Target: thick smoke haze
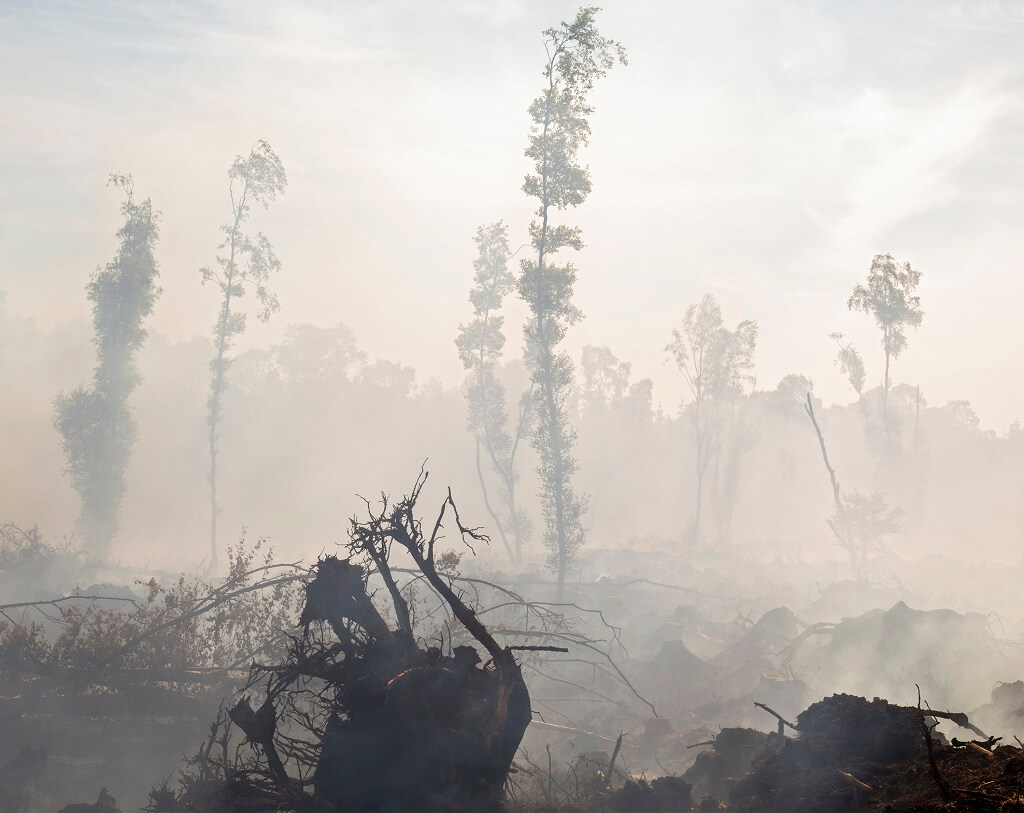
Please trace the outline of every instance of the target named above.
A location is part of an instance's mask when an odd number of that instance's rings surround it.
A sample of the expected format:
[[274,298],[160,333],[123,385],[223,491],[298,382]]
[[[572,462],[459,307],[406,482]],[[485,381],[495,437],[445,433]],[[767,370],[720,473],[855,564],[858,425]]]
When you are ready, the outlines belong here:
[[275,2],[0,2],[0,813],[113,809],[205,813],[229,809],[586,811],[649,809],[824,810],[1019,809],[1024,776],[1024,471],[1021,193],[1024,183],[1024,5],[996,2],[625,2],[581,8],[564,0]]
[[[687,303],[711,290],[729,314],[761,323],[757,381],[767,387],[794,370],[809,376],[827,403],[848,397],[825,336],[842,329],[866,355],[870,386],[882,378],[870,321],[845,310],[845,297],[879,251],[910,260],[925,272],[925,321],[897,366],[899,379],[919,384],[932,403],[969,398],[985,428],[1002,432],[1020,414],[1022,353],[1014,305],[1023,296],[1016,188],[1021,180],[1022,80],[1018,52],[1024,17],[1012,3],[606,3],[601,19],[632,52],[630,70],[612,73],[594,92],[593,142],[585,157],[595,176],[594,194],[577,216],[586,236],[576,300],[587,317],[567,339],[575,357],[585,344],[605,345],[655,383],[654,398],[669,412],[677,408],[684,386],[662,349]],[[454,326],[466,317],[465,293],[476,225],[504,218],[522,243],[530,209],[518,188],[527,165],[522,153],[525,111],[538,81],[535,32],[574,12],[571,2],[547,3],[139,4],[7,4],[0,9],[2,87],[0,281],[9,308],[45,331],[83,317],[81,290],[88,273],[109,254],[117,206],[103,186],[108,171],[130,171],[163,214],[160,253],[165,291],[150,327],[175,342],[207,333],[216,296],[195,286],[195,269],[211,261],[225,209],[224,166],[257,136],[272,142],[290,172],[289,197],[259,228],[273,229],[286,272],[278,281],[283,317],[248,332],[246,347],[280,341],[287,323],[346,324],[371,356],[394,358],[451,387],[462,377],[451,343]]]

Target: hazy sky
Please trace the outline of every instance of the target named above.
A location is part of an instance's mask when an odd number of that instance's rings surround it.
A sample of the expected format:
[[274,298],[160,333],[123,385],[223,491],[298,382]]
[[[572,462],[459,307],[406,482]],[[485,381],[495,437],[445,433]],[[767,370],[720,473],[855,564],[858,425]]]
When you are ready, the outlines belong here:
[[[710,291],[719,297],[729,322],[759,321],[758,384],[769,388],[790,371],[809,374],[825,400],[849,400],[826,334],[845,330],[865,353],[871,384],[881,376],[879,339],[867,317],[848,313],[844,301],[876,253],[889,252],[923,270],[924,323],[895,369],[895,379],[920,384],[930,404],[969,397],[986,427],[1001,429],[1024,412],[1024,340],[1018,317],[1024,292],[1021,192],[1024,187],[1024,6],[1017,3],[863,2],[615,2],[604,2],[598,26],[629,49],[630,66],[614,70],[594,94],[593,141],[586,153],[595,188],[590,200],[563,220],[584,227],[577,297],[587,319],[572,331],[569,348],[602,343],[655,382],[656,398],[674,409],[683,389],[663,349],[688,304]],[[462,375],[452,338],[467,317],[475,227],[504,217],[515,245],[525,241],[530,204],[521,192],[528,104],[541,88],[541,30],[575,14],[571,2],[336,2],[332,3],[0,2],[0,285],[10,309],[48,325],[87,316],[83,287],[91,271],[113,254],[119,199],[103,184],[110,171],[134,172],[137,190],[163,212],[159,255],[164,292],[150,326],[175,339],[206,332],[216,316],[216,292],[200,287],[198,268],[214,258],[219,226],[228,216],[226,168],[259,137],[279,152],[291,180],[286,196],[253,219],[275,245],[285,267],[276,283],[282,308],[272,325],[251,329],[248,344],[273,342],[289,322],[346,323],[371,355],[394,358],[452,385]],[[518,353],[521,307],[509,314],[509,353]]]

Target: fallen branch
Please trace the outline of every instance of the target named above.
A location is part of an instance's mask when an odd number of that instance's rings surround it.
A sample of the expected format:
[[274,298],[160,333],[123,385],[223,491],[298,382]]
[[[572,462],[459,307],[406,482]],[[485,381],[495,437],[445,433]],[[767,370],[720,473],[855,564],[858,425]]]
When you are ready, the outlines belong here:
[[938,711],[930,709],[922,710],[922,714],[935,718],[947,719],[961,727],[972,731],[982,738],[988,738],[988,735],[979,728],[971,723],[965,713],[960,712]]
[[[595,738],[603,741],[612,742],[616,742],[616,738],[614,738],[570,726],[561,725],[537,720],[533,720],[531,725],[555,730],[559,730],[576,734],[581,734]],[[628,748],[633,748],[637,747],[627,743],[622,743]]]
[[962,748],[970,745],[974,745],[982,748],[991,751],[1002,738],[1002,737],[991,736],[985,740],[962,741],[954,737],[951,740],[951,745],[955,748]]
[[837,770],[838,774],[852,784],[868,792],[873,792],[873,787],[858,779],[848,772],[841,770]]
[[784,727],[788,726],[788,727],[799,734],[799,728],[794,724],[784,718],[764,703],[758,701],[754,701],[755,706],[767,712],[776,718],[779,722],[778,733],[783,736],[784,732]]

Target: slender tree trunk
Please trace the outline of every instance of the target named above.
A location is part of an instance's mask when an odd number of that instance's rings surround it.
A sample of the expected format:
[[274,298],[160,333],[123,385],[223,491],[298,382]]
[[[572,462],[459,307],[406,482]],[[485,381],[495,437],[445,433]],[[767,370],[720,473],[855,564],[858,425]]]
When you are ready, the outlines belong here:
[[516,500],[516,475],[515,462],[520,442],[528,422],[528,418],[532,409],[533,391],[534,386],[532,381],[524,401],[521,398],[519,415],[517,420],[516,431],[509,454],[508,465],[505,472],[510,518],[514,535],[517,564],[522,562],[523,529],[520,515]]
[[917,459],[919,448],[919,430],[920,416],[921,398],[920,385],[916,386],[915,409],[915,414],[913,438],[912,443],[912,451],[914,459]]
[[696,492],[696,505],[693,524],[693,533],[691,542],[694,546],[699,542],[702,514],[703,490],[704,469],[701,464],[700,458],[700,454],[698,451],[697,477]]
[[[557,596],[560,601],[564,594],[564,585],[569,562],[568,556],[564,501],[564,491],[563,442],[554,387],[551,350],[540,326],[540,341],[542,352],[543,385],[549,426],[548,444],[553,464],[552,482],[550,486],[554,502],[557,548]],[[538,321],[542,326],[542,318]]]
[[694,435],[696,443],[696,503],[693,522],[691,544],[695,546],[699,543],[702,516],[703,494],[703,482],[706,469],[706,463],[704,450],[705,440],[705,433],[701,423],[700,397],[698,393],[694,403]]
[[885,431],[886,447],[888,453],[891,438],[890,433],[889,408],[890,372],[890,351],[888,346],[889,342],[888,333],[885,333],[885,340],[886,345],[885,352],[885,368],[883,386],[883,423]]
[[[480,434],[478,431],[476,449],[476,468],[486,509],[491,517],[497,529],[502,542],[512,561],[514,561],[513,551],[506,537],[504,526],[490,504],[489,495],[482,469],[480,458]],[[489,410],[489,395],[487,385],[484,348],[480,348],[478,361],[479,381],[484,410]],[[495,453],[491,433],[491,426],[485,418],[483,428],[484,439],[493,467],[501,474],[503,468]],[[489,309],[484,315],[484,324],[488,324],[490,313]]]
[[515,561],[514,552],[507,538],[502,522],[494,510],[490,502],[489,495],[481,464],[480,447],[482,445],[478,436],[476,446],[476,468],[483,496],[485,507],[499,533],[502,542],[511,560]]
[[509,514],[514,543],[514,560],[518,566],[522,564],[522,531],[519,514],[515,499],[515,475],[510,462],[510,468],[506,482],[506,491],[508,498]]
[[227,324],[230,304],[230,286],[229,291],[225,296],[218,328],[218,349],[215,361],[215,370],[211,388],[209,423],[209,444],[210,464],[209,475],[211,516],[210,517],[210,570],[215,569],[218,563],[217,536],[217,435],[224,382],[224,360]]
[[[829,460],[823,434],[815,416],[810,393],[806,395],[805,410],[816,432],[824,464],[830,480],[836,511],[836,523],[829,521],[828,524],[840,545],[846,549],[850,560],[851,570],[859,576],[862,571],[862,566],[858,566],[856,541],[836,473]],[[866,558],[866,547],[864,555]]]
[[225,293],[218,325],[217,347],[211,391],[209,422],[209,443],[210,463],[209,476],[211,513],[210,524],[210,570],[215,569],[218,563],[217,534],[217,433],[221,409],[221,401],[225,384],[225,358],[234,273],[235,249],[235,237],[233,232],[231,240],[231,251]]
[[[564,492],[563,449],[553,377],[552,349],[544,330],[544,307],[546,303],[543,290],[538,297],[537,321],[543,392],[549,427],[548,444],[553,463],[553,482],[549,484],[554,502],[555,524],[557,552],[557,599],[562,600],[568,563],[568,556],[564,509]],[[548,169],[547,164],[547,149],[541,171],[542,195],[542,220],[538,252],[537,270],[539,281],[544,282],[544,267],[550,203],[547,192]],[[553,60],[549,66],[549,85],[542,139],[546,146],[551,114],[551,108],[554,90]]]
[[212,435],[215,430],[211,425],[210,458],[210,470],[209,474],[211,515],[210,522],[210,567],[211,571],[215,569],[218,563],[216,538],[217,532],[216,453],[216,445]]

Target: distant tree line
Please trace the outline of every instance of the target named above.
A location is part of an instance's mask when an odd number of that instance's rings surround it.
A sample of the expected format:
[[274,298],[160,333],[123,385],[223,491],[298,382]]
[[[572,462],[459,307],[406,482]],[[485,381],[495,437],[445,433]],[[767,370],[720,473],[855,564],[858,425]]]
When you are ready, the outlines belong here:
[[[623,46],[598,32],[595,7],[585,7],[570,21],[543,31],[544,56],[542,93],[530,104],[526,154],[532,166],[521,188],[537,204],[523,245],[514,252],[503,220],[478,227],[470,300],[473,318],[459,327],[456,346],[465,369],[466,424],[475,444],[475,475],[485,508],[511,562],[522,564],[534,525],[520,487],[527,444],[534,464],[541,541],[561,596],[587,535],[588,493],[579,487],[581,428],[610,433],[623,426],[638,449],[656,443],[657,427],[672,419],[654,410],[651,381],[631,381],[632,368],[606,347],[586,346],[580,359],[581,381],[562,342],[583,316],[573,299],[578,267],[558,254],[585,247],[580,228],[560,222],[562,213],[584,203],[592,188],[590,170],[579,158],[590,137],[591,91],[616,63],[627,63]],[[159,220],[149,199],[137,200],[131,176],[114,176],[111,181],[124,195],[116,258],[94,274],[86,289],[92,308],[97,361],[91,384],[57,396],[52,416],[62,441],[67,473],[81,501],[80,523],[88,551],[99,558],[108,554],[115,536],[137,426],[128,400],[141,379],[136,358],[146,338],[145,324],[160,293],[155,252]],[[678,541],[687,545],[726,543],[731,537],[746,458],[758,448],[766,420],[799,418],[814,383],[797,373],[785,377],[774,391],[758,390],[754,367],[760,326],[750,319],[728,327],[718,300],[710,292],[685,309],[665,348],[687,386],[677,419],[689,436],[684,493],[674,494]],[[238,155],[228,169],[229,215],[215,261],[201,269],[202,283],[211,283],[219,294],[206,408],[209,502],[209,567],[218,564],[218,480],[222,434],[235,346],[251,311],[264,322],[280,308],[269,283],[282,267],[268,238],[248,227],[255,206],[266,208],[288,187],[282,160],[265,141],[257,141],[246,156]],[[920,270],[881,253],[872,260],[865,282],[854,287],[847,307],[870,316],[880,330],[884,364],[878,389],[868,389],[864,357],[841,332],[832,333],[838,367],[856,393],[868,445],[878,461],[878,479],[900,466],[902,429],[909,403],[914,413],[911,456],[921,452],[920,414],[925,402],[918,387],[911,394],[892,383],[892,368],[908,345],[907,331],[921,325]],[[347,329],[292,326],[268,363],[290,387],[328,396],[357,372],[359,386],[413,395],[411,370],[383,359],[369,365]],[[888,506],[882,488],[844,492],[832,528],[842,527],[848,541],[859,527],[855,568],[862,573],[870,542],[897,532],[905,512]],[[512,293],[526,305],[521,361],[525,382],[509,404],[503,308]],[[973,414],[966,405],[956,421],[969,426]],[[609,497],[600,477],[597,512]],[[622,462],[592,450],[609,468]],[[518,275],[508,268],[523,247]],[[251,368],[241,386],[255,385]],[[652,475],[642,470],[637,476],[647,484]],[[256,309],[245,307],[251,293]]]

